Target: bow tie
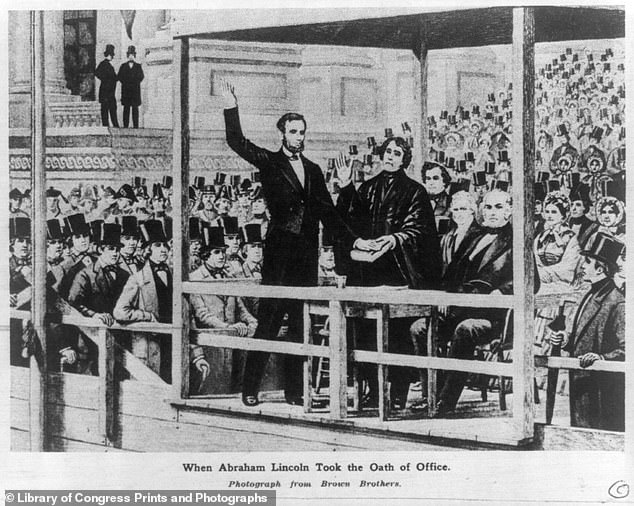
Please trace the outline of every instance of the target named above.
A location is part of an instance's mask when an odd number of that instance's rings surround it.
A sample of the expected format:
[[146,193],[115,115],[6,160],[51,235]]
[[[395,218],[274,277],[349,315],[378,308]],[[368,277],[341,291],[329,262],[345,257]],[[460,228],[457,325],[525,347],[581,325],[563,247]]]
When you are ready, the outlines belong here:
[[289,161],[298,161],[299,159],[299,155],[296,153],[288,157],[287,157]]
[[117,269],[116,266],[105,266],[103,269],[104,272],[108,273],[112,273],[112,274],[116,273]]
[[225,273],[224,267],[220,268],[210,268],[208,265],[207,268],[209,272],[212,276],[217,276],[224,277]]
[[482,227],[482,231],[484,235],[490,234],[495,235],[502,233],[502,232],[505,227],[495,227],[497,228],[489,227]]
[[153,272],[165,272],[167,273],[169,271],[167,265],[163,264],[152,264],[152,268]]
[[16,258],[16,266],[30,266],[31,263],[29,258],[20,259]]

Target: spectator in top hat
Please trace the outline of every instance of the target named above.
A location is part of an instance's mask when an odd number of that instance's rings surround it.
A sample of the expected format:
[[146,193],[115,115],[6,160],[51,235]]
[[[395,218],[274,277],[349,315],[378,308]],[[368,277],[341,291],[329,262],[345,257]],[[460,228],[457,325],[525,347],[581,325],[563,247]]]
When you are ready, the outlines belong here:
[[[214,205],[217,215],[217,219],[221,220],[228,216],[231,209],[232,201],[229,193],[229,189],[226,185],[222,185],[219,191],[217,191],[215,198]],[[221,221],[216,221],[216,224],[222,226]]]
[[112,312],[117,301],[130,275],[128,271],[121,268],[119,264],[119,253],[121,246],[121,228],[118,224],[102,223],[99,230],[100,236],[97,240],[99,256],[93,264],[83,267],[74,278],[68,297],[68,302],[80,311],[84,316],[97,319],[105,325],[110,326],[115,322]]
[[195,216],[203,222],[208,224],[215,223],[218,214],[214,205],[215,190],[213,185],[204,185],[201,191],[201,199],[202,209],[196,212]]
[[112,63],[115,53],[115,49],[113,45],[107,43],[104,55],[104,59],[97,67],[95,71],[95,77],[101,81],[99,92],[99,101],[101,105],[101,112],[102,126],[109,127],[108,115],[113,127],[119,128],[117,117],[117,106],[115,94],[117,79],[117,75]]
[[543,204],[544,230],[534,239],[534,249],[537,271],[539,275],[541,284],[540,293],[563,293],[571,291],[576,267],[580,257],[580,247],[574,232],[566,225],[570,212],[570,201],[563,193],[556,191],[547,194]]
[[266,202],[261,185],[255,187],[250,196],[251,204],[251,218],[248,223],[258,223],[260,226],[262,239],[266,238],[270,221]]
[[[617,267],[617,261],[624,248],[624,244],[605,234],[599,232],[582,254],[584,259],[581,265],[581,273],[585,281],[590,284],[590,289],[583,298],[575,315],[571,329],[551,333],[549,339],[552,345],[560,345],[573,357],[579,358],[581,368],[587,368],[597,361],[606,360],[625,361],[625,297],[617,288],[613,280]],[[570,406],[571,426],[618,431],[623,431],[625,406],[624,389],[624,376],[619,374],[600,372],[570,370]]]
[[67,215],[71,215],[83,212],[83,209],[80,208],[81,190],[78,186],[74,188],[72,188],[68,195],[67,202],[68,200],[68,207],[65,214]]
[[189,263],[188,272],[190,273],[196,270],[203,263],[200,255],[202,244],[202,230],[203,226],[200,220],[196,217],[190,217],[188,231],[189,246],[188,259]]
[[136,254],[139,243],[139,231],[137,218],[133,216],[122,216],[121,221],[120,248],[118,266],[130,274],[136,273],[143,266]]
[[13,188],[9,193],[9,208],[11,217],[28,217],[28,214],[21,209],[22,202],[23,196],[22,192],[17,188]]
[[[113,310],[113,315],[116,320],[125,323],[148,321],[153,322],[172,323],[172,274],[167,264],[169,253],[169,240],[161,223],[156,220],[148,220],[140,226],[143,239],[149,250],[149,257],[142,269],[129,277]],[[167,382],[171,382],[171,345],[169,335],[160,335],[144,333],[132,335],[132,353]],[[209,366],[200,347],[190,347],[190,359],[205,379],[209,372]]]
[[172,230],[173,224],[173,219],[166,213],[167,205],[167,200],[161,184],[155,183],[152,188],[152,196],[151,205],[153,213],[152,218],[161,222],[166,230]]
[[53,290],[57,292],[64,275],[64,270],[62,265],[64,248],[63,244],[66,238],[62,228],[60,220],[57,219],[47,220],[47,236],[46,240],[47,248],[47,257],[49,284]]
[[240,230],[238,226],[238,221],[237,217],[229,216],[220,216],[219,220],[225,235],[224,240],[226,247],[225,255],[226,255],[225,267],[228,277],[239,277],[242,272],[242,265],[244,261],[240,255],[241,241]]
[[83,214],[76,214],[64,218],[65,227],[70,238],[70,249],[62,264],[64,274],[59,286],[59,294],[62,298],[67,300],[70,289],[75,276],[84,266],[89,266],[93,264],[95,260],[90,254],[91,242],[90,227],[86,222]]
[[144,78],[143,70],[141,65],[135,61],[136,55],[136,48],[132,45],[128,47],[126,54],[128,61],[122,64],[117,75],[117,79],[121,82],[121,102],[123,106],[123,124],[126,129],[129,125],[130,111],[132,111],[132,119],[134,128],[139,128],[139,107],[141,104],[141,91],[140,84]]
[[24,309],[30,306],[30,291],[25,291],[26,288],[31,286],[32,282],[31,251],[31,220],[27,217],[10,217],[9,224],[9,237],[10,241],[9,246],[10,253],[9,264],[9,270],[10,278],[9,282],[10,300],[10,306],[19,309]]
[[331,278],[336,276],[335,265],[334,240],[329,234],[325,233],[322,236],[322,244],[320,249],[319,266],[319,274],[320,278]]
[[130,216],[134,215],[135,211],[132,205],[138,201],[134,189],[128,184],[123,184],[117,194],[117,207],[113,211],[110,218],[119,218],[122,216]]
[[[214,295],[192,295],[190,297],[193,319],[197,328],[231,329],[239,336],[253,335],[258,322],[249,312],[240,297],[230,297]],[[192,281],[205,281],[223,279],[227,278],[225,266],[226,256],[226,246],[224,240],[224,233],[221,227],[206,227],[203,232],[203,248],[202,252],[203,264],[189,276]]]
[[242,266],[243,277],[261,279],[261,271],[263,248],[263,242],[260,225],[256,223],[250,223],[243,227],[245,242],[243,249],[243,253],[245,260]]

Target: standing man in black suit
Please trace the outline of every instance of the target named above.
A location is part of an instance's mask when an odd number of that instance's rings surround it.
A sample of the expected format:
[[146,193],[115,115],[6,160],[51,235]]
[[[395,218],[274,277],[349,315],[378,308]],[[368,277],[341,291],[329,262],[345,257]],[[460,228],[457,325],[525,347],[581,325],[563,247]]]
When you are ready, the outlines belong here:
[[[319,221],[334,235],[352,246],[353,234],[343,222],[336,210],[326,186],[322,171],[317,165],[303,156],[306,122],[302,115],[288,112],[278,120],[277,125],[282,137],[282,147],[275,152],[257,146],[244,137],[240,123],[237,99],[232,84],[222,82],[221,93],[225,100],[224,112],[228,145],[240,156],[259,169],[263,193],[271,214],[271,220],[264,248],[262,272],[262,284],[288,286],[316,286],[318,278]],[[277,337],[284,315],[289,314],[289,339],[300,340],[302,325],[302,301],[290,299],[264,299],[260,301],[258,325],[254,338],[273,339]],[[242,394],[243,403],[248,406],[258,405],[257,394],[269,353],[249,352],[246,360]],[[302,404],[302,357],[287,355],[285,362],[285,396],[287,403],[297,405]],[[355,243],[358,249],[368,249],[375,244],[358,238]]]
[[141,104],[141,93],[140,84],[144,78],[143,70],[141,65],[135,61],[136,55],[136,48],[132,45],[128,47],[127,54],[128,61],[122,64],[117,75],[117,79],[121,82],[121,100],[123,107],[123,122],[124,128],[129,128],[130,110],[132,111],[133,128],[139,128],[139,107]]
[[104,59],[97,67],[95,71],[95,75],[101,82],[99,90],[99,101],[101,105],[101,110],[102,126],[109,127],[108,117],[109,115],[113,127],[119,128],[117,117],[117,107],[115,93],[117,81],[117,75],[112,63],[114,57],[115,51],[114,45],[107,44],[104,54]]

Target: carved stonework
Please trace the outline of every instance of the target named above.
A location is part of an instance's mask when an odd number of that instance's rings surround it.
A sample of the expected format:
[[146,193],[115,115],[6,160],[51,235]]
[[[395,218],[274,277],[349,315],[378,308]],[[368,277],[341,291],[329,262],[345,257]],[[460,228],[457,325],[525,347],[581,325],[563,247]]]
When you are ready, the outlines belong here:
[[48,126],[59,128],[72,128],[94,126],[101,126],[100,106],[98,102],[68,102],[64,103],[56,103],[50,104],[48,108],[49,112]]

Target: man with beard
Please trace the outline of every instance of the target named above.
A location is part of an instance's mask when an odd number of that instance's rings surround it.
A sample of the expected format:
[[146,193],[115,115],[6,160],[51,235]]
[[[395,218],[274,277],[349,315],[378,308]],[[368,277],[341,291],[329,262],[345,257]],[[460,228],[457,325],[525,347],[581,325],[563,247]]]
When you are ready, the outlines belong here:
[[172,230],[173,222],[172,218],[167,213],[167,199],[162,186],[160,183],[154,183],[152,190],[152,196],[151,205],[153,213],[152,218],[161,222],[166,231]]
[[59,207],[59,199],[61,195],[60,191],[52,187],[51,187],[46,190],[46,199],[47,215],[47,219],[62,218],[63,214]]
[[[227,143],[238,155],[258,169],[261,177],[262,189],[271,213],[271,220],[265,246],[262,273],[262,284],[284,286],[317,286],[318,236],[320,221],[337,236],[352,242],[352,235],[337,213],[327,189],[322,171],[318,166],[303,156],[306,122],[299,113],[286,113],[276,123],[282,137],[282,148],[275,152],[257,146],[244,137],[240,123],[237,99],[232,85],[222,82],[221,93],[225,100],[224,112]],[[303,304],[301,300],[287,299],[262,299],[260,303],[258,326],[254,338],[271,340],[277,337],[284,315],[288,314],[289,326],[288,337],[296,341],[301,341],[303,325]],[[259,403],[257,395],[269,354],[262,352],[249,352],[246,361],[242,397],[243,403],[248,406],[255,406]],[[302,405],[302,357],[287,355],[285,362],[285,397],[288,404]],[[369,242],[361,240],[357,246],[369,249]]]
[[214,203],[215,190],[213,185],[206,185],[202,188],[200,197],[202,208],[195,215],[201,222],[209,224],[214,223],[218,215]]
[[[113,315],[116,320],[123,323],[148,322],[172,323],[172,274],[167,263],[169,252],[168,238],[161,223],[156,220],[149,220],[139,226],[146,246],[149,248],[149,258],[140,270],[129,277],[113,310]],[[133,333],[131,346],[133,354],[142,361],[165,381],[171,383],[171,341],[169,336],[146,333]],[[205,379],[209,372],[209,364],[205,359],[202,347],[194,346],[190,348],[190,360]]]
[[580,247],[584,248],[590,238],[597,230],[600,225],[586,216],[592,205],[590,198],[590,188],[585,183],[579,183],[570,193],[569,198],[571,202],[569,226],[576,235]]
[[20,190],[14,187],[9,193],[9,208],[11,217],[28,217],[28,214],[21,209],[22,201],[24,196]]
[[[370,262],[354,262],[347,267],[348,284],[360,286],[407,286],[412,289],[434,289],[439,287],[442,263],[434,215],[427,193],[424,187],[407,176],[405,171],[411,160],[411,147],[402,137],[387,138],[379,150],[383,170],[378,175],[362,184],[357,191],[350,181],[352,162],[345,164],[341,155],[336,164],[342,187],[336,208],[359,236],[375,242],[381,255]],[[402,368],[390,368],[390,375],[392,408],[405,409],[410,382],[417,381],[415,370]],[[394,337],[389,344],[389,351],[394,353],[413,354],[415,351],[409,338],[409,328],[415,318],[397,318],[389,321],[389,334]],[[374,407],[378,405],[378,385],[375,365],[362,364],[359,370],[361,377],[368,383],[369,393],[362,407]],[[376,344],[371,327],[363,328],[369,321],[361,321],[361,335],[366,337],[366,341],[358,344],[367,349],[375,349]]]

